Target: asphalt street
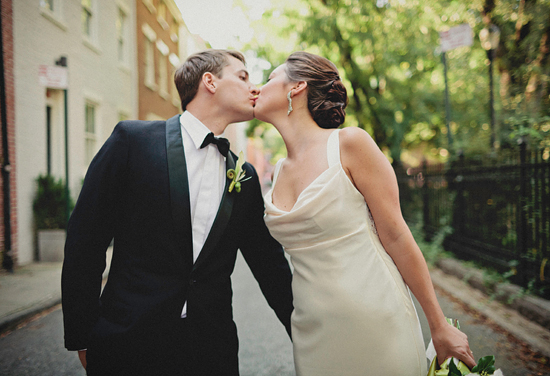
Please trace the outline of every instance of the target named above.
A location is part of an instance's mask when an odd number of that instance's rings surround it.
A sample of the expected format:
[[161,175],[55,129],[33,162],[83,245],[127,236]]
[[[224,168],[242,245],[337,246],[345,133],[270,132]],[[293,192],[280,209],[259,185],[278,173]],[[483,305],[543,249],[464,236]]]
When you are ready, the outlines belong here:
[[[257,284],[242,258],[239,256],[233,277],[234,295],[234,314],[239,332],[240,344],[240,367],[242,376],[293,376],[292,345],[284,329],[263,298]],[[34,318],[34,319],[18,329],[0,338],[0,375],[20,376],[27,375],[37,376],[86,375],[75,354],[67,351],[63,347],[62,317],[60,307],[58,306]],[[446,315],[460,320],[463,330],[468,336],[476,358],[486,355],[495,355],[498,367],[508,376],[550,375],[548,368],[538,363],[540,359],[523,344],[515,340],[476,312],[466,308],[459,302],[439,291],[438,298]],[[426,343],[430,338],[427,323],[421,310],[417,308],[420,317]]]

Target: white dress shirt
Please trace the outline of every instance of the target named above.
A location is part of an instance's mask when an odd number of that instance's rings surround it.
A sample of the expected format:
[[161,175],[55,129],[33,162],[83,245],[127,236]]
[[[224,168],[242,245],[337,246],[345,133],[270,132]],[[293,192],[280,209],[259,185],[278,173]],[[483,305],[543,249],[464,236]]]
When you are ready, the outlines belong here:
[[[204,245],[218,211],[225,185],[226,175],[225,158],[218,150],[216,145],[210,144],[204,148],[200,148],[207,134],[211,132],[205,125],[189,112],[185,111],[180,117],[180,122],[188,176],[192,227],[193,249],[193,262],[196,261]],[[186,318],[187,306],[186,301],[181,316]]]

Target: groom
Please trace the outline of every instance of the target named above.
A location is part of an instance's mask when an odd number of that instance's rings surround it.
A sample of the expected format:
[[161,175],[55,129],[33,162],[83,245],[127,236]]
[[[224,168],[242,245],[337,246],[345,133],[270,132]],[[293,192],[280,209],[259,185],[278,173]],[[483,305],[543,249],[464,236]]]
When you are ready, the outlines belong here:
[[[270,235],[263,221],[264,207],[257,174],[250,164],[243,165],[246,174],[238,189],[228,189],[232,180],[227,177],[227,170],[236,168],[237,156],[231,152],[227,153],[228,143],[212,136],[221,134],[228,124],[252,119],[257,88],[249,82],[244,57],[238,51],[208,50],[190,56],[174,75],[184,113],[165,121],[123,121],[118,124],[89,167],[79,198],[68,225],[62,279],[62,298],[66,348],[77,351],[88,375],[238,375],[238,344],[236,328],[232,318],[232,293],[230,277],[234,267],[237,249],[241,251],[268,302],[290,335],[290,315],[292,310],[291,273],[281,247]],[[101,292],[102,274],[106,265],[106,249],[114,237],[114,248],[108,281]]]

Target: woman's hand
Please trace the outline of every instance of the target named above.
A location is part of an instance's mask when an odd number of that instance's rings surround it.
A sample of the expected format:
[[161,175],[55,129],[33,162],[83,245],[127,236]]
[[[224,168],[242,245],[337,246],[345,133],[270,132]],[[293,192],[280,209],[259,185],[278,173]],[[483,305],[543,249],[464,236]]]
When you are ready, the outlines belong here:
[[84,369],[86,369],[87,365],[86,354],[87,353],[86,350],[79,350],[78,353],[79,359]]
[[459,330],[451,325],[447,324],[440,327],[432,333],[433,344],[436,351],[439,364],[441,365],[447,358],[452,357],[459,359],[471,369],[476,365],[475,360],[469,346],[467,336]]

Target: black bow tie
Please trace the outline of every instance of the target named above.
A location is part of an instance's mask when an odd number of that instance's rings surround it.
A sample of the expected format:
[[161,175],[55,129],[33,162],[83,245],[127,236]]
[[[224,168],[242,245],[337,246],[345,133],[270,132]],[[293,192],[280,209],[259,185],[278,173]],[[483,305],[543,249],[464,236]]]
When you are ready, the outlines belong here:
[[215,137],[213,133],[211,131],[205,138],[203,142],[200,147],[201,149],[212,143],[216,145],[220,153],[225,157],[227,157],[229,151],[230,145],[229,141],[225,138],[219,137]]

